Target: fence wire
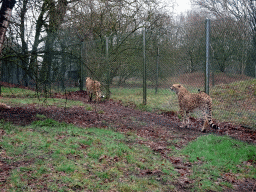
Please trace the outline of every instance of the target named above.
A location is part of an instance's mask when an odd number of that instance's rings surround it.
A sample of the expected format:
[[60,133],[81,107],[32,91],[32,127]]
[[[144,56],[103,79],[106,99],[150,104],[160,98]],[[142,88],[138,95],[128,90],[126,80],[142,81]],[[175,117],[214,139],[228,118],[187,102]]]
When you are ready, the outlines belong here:
[[[206,60],[205,41],[205,21],[190,18],[194,21],[188,24],[184,21],[165,29],[145,29],[145,47],[143,47],[143,34],[141,30],[132,33],[105,37],[98,40],[82,41],[73,37],[69,34],[59,34],[54,43],[52,51],[38,54],[33,66],[28,64],[31,60],[31,55],[24,56],[17,44],[9,43],[3,53],[2,62],[2,81],[14,84],[22,84],[26,86],[35,88],[36,84],[42,89],[46,84],[48,88],[59,91],[85,89],[85,77],[90,77],[101,82],[104,94],[110,94],[110,98],[132,102],[139,105],[143,102],[143,50],[145,50],[146,58],[147,105],[152,110],[178,111],[178,103],[176,95],[170,91],[169,87],[174,83],[181,83],[191,92],[205,89],[205,64]],[[237,123],[256,128],[256,94],[255,65],[251,56],[252,46],[252,39],[245,25],[234,20],[219,19],[211,21],[210,54],[210,95],[213,99],[213,117],[218,121],[225,121]],[[51,64],[45,64],[44,60],[47,55]],[[11,58],[6,56],[15,53]]]

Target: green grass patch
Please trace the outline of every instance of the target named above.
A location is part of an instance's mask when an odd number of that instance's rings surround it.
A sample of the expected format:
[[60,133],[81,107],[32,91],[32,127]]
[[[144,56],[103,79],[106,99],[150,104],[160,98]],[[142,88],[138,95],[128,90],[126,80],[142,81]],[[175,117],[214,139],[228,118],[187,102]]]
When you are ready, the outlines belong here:
[[195,180],[194,187],[195,191],[205,191],[209,190],[216,191],[220,191],[223,185],[231,187],[225,180],[226,175],[231,175],[236,179],[249,178],[256,179],[256,149],[255,145],[251,145],[240,141],[235,140],[227,136],[222,137],[213,135],[209,135],[205,136],[201,136],[196,140],[188,144],[180,153],[184,156],[188,157],[188,159],[193,165],[193,173],[190,177]]
[[[31,126],[23,127],[15,126],[11,124],[1,121],[0,128],[6,133],[0,137],[0,143],[2,158],[6,163],[11,164],[18,161],[19,166],[11,170],[10,175],[5,182],[0,182],[0,185],[11,191],[28,190],[43,190],[41,189],[56,191],[82,190],[105,191],[110,190],[124,191],[122,190],[135,191],[167,191],[171,189],[168,183],[178,176],[171,163],[162,158],[159,154],[155,154],[151,149],[143,145],[137,143],[137,136],[134,134],[129,136],[107,129],[89,128],[91,129],[80,128],[64,123],[59,123],[50,119],[46,119],[34,122]],[[161,170],[161,175],[140,174],[146,170]]]
[[176,96],[174,92],[173,92],[169,89],[159,89],[158,93],[156,95],[154,89],[147,89],[147,104],[146,106],[142,105],[143,101],[143,90],[140,88],[129,88],[131,89],[125,88],[112,88],[111,91],[111,98],[115,100],[123,100],[121,101],[125,104],[123,105],[131,106],[136,105],[138,109],[145,111],[171,110],[178,110],[178,105],[172,101],[176,98]]
[[[84,103],[80,101],[68,100],[64,99],[52,98],[46,98],[48,99],[40,98],[41,99],[35,98],[18,98],[20,97],[15,98],[11,98],[3,97],[4,98],[0,98],[0,102],[4,103],[11,106],[24,106],[29,104],[33,104],[37,106],[50,106],[65,107],[80,106],[84,106]],[[88,107],[89,106],[85,107],[88,108]]]
[[33,98],[37,96],[35,91],[25,89],[17,88],[2,87],[4,86],[1,87],[2,97],[29,97]]
[[[41,97],[41,94],[37,95],[35,91],[28,90],[19,88],[14,88],[2,87],[2,97],[0,98],[0,102],[4,103],[11,106],[24,106],[29,104],[33,104],[39,106],[50,106],[65,107],[80,106],[84,106],[84,103],[80,101],[69,100],[56,98],[47,98]],[[91,109],[90,105],[88,105],[84,108],[91,110]]]

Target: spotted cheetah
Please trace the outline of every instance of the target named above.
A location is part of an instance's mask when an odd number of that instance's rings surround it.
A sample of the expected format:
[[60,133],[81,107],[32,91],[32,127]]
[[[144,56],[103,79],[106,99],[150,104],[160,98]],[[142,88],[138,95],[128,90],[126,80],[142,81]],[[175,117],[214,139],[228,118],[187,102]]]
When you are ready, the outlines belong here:
[[87,77],[86,80],[86,85],[87,91],[89,95],[89,99],[91,102],[93,94],[96,96],[96,101],[99,101],[100,98],[105,97],[101,95],[101,89],[100,91],[101,83],[99,81],[93,80],[89,77]]
[[180,113],[182,117],[182,127],[186,126],[189,122],[188,113],[192,112],[196,109],[202,110],[205,117],[205,120],[203,126],[201,130],[203,133],[205,130],[207,125],[215,129],[220,129],[217,125],[213,124],[212,118],[212,114],[211,110],[212,106],[212,100],[210,96],[204,92],[194,93],[190,93],[185,87],[180,84],[174,84],[169,88],[177,94],[180,108]]

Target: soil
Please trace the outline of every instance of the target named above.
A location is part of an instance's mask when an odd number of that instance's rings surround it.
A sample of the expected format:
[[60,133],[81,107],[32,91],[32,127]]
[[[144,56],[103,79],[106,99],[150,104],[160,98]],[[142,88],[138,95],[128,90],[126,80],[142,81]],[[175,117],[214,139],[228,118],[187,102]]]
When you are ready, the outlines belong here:
[[[159,153],[165,158],[169,159],[173,164],[175,168],[181,175],[175,186],[180,191],[190,191],[193,181],[187,178],[191,171],[191,163],[182,161],[182,159],[170,157],[167,155],[170,149],[166,147],[171,145],[179,149],[183,147],[189,142],[202,135],[210,134],[223,135],[228,135],[236,139],[250,143],[256,144],[256,131],[250,128],[232,124],[228,122],[221,122],[217,124],[221,129],[220,130],[216,130],[209,128],[205,133],[199,132],[203,122],[200,119],[190,118],[191,123],[189,128],[181,128],[181,123],[176,113],[172,111],[167,112],[163,112],[159,114],[136,110],[133,106],[124,106],[121,101],[105,100],[107,101],[94,102],[90,102],[93,111],[88,111],[83,107],[79,107],[75,106],[71,108],[58,108],[54,106],[44,107],[40,107],[33,105],[28,105],[24,107],[13,107],[8,110],[0,110],[0,119],[19,125],[28,125],[32,122],[40,119],[35,114],[41,114],[58,121],[61,122],[71,123],[80,127],[95,127],[104,128],[109,127],[117,131],[127,134],[134,131],[139,137],[148,138],[147,140],[138,140],[139,143],[149,146],[155,151]],[[256,191],[255,180],[243,179],[245,180],[232,180],[234,187],[233,191]],[[62,95],[56,92],[53,97],[58,98],[62,98],[82,101],[86,104],[89,98],[86,91],[77,91]],[[0,170],[4,170],[0,174],[0,178],[5,178],[9,175],[9,171],[20,165],[9,165],[3,162],[0,157]],[[226,180],[233,177],[227,175]],[[152,174],[149,172],[145,172],[144,174]]]

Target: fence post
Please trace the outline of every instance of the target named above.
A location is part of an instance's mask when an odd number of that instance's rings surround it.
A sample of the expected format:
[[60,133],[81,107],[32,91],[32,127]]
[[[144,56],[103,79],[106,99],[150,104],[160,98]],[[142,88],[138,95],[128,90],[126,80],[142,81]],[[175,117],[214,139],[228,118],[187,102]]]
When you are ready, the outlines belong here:
[[145,106],[147,102],[146,99],[147,96],[146,91],[146,41],[145,32],[145,28],[143,31],[143,103]]
[[159,47],[157,47],[157,52],[156,67],[156,81],[155,94],[157,94],[158,90],[158,85],[159,71]]
[[109,99],[110,97],[110,70],[111,72],[109,61],[109,37],[106,37],[106,64],[108,68],[107,74],[106,87],[105,86],[106,90],[106,99]]
[[84,43],[85,42],[81,41],[81,54],[80,69],[80,77],[79,88],[81,92],[83,89],[83,83],[84,85],[83,76],[83,60],[82,62],[83,56]]
[[209,73],[210,57],[210,19],[206,19],[206,60],[205,75],[205,91],[208,95],[209,93]]

